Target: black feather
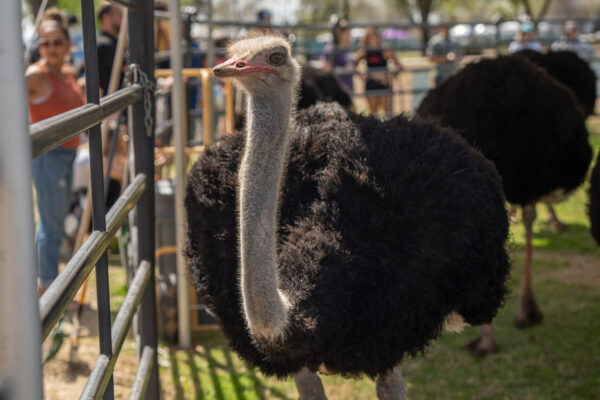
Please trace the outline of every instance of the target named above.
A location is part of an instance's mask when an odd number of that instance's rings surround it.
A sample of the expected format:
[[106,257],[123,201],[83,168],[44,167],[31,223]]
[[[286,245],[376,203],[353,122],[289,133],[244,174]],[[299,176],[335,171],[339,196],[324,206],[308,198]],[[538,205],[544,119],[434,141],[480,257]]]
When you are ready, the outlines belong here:
[[218,145],[210,147],[190,171],[185,202],[188,216],[187,252],[194,284],[202,301],[213,311],[232,347],[241,357],[267,374],[288,375],[305,366],[315,371],[322,363],[332,372],[347,375],[367,374],[372,377],[390,371],[405,355],[420,352],[441,333],[444,320],[450,312],[457,311],[471,324],[489,323],[504,301],[509,264],[504,245],[509,230],[500,179],[493,165],[455,134],[430,123],[398,117],[388,122],[347,113],[336,104],[321,104],[298,113],[295,124],[290,129],[290,152],[282,193],[279,227],[278,271],[281,290],[294,299],[289,334],[285,344],[271,345],[255,342],[247,332],[241,306],[236,199],[238,187],[237,173],[245,141],[242,132],[228,136]]

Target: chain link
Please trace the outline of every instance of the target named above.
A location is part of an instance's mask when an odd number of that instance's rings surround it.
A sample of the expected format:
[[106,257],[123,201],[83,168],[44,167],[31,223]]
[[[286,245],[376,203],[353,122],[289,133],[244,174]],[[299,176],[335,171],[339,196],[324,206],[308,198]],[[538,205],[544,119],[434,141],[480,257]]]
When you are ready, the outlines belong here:
[[129,85],[136,83],[138,83],[142,86],[144,98],[143,100],[144,110],[144,124],[146,129],[146,133],[149,138],[153,136],[152,128],[153,126],[152,109],[152,94],[154,93],[155,87],[154,82],[148,78],[147,74],[142,70],[140,64],[129,64],[125,79],[125,83]]

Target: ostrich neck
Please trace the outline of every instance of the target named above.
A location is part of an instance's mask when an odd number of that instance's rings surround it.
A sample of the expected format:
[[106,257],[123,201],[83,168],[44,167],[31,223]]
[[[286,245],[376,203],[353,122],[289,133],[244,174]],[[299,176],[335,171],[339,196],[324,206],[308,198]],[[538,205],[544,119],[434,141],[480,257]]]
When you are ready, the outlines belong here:
[[240,216],[241,285],[243,305],[246,321],[252,335],[272,340],[284,336],[288,323],[288,301],[278,287],[277,256],[276,252],[279,199],[287,152],[287,134],[291,111],[292,97],[280,94],[268,97],[250,96],[248,106],[248,127],[245,150],[239,172],[240,180],[239,206]]

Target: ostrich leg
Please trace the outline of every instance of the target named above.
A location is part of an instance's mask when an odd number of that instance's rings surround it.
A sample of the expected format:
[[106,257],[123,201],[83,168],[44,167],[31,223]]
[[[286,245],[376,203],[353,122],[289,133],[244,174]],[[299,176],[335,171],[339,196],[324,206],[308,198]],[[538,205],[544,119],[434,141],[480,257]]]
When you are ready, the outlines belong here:
[[407,386],[402,374],[400,365],[398,365],[386,375],[378,377],[376,383],[376,392],[379,400],[405,400],[408,392]]
[[491,324],[485,324],[480,326],[478,334],[476,338],[464,347],[471,352],[474,356],[481,357],[491,353],[495,353],[497,349],[494,330]]
[[535,207],[535,203],[523,207],[523,222],[525,226],[526,234],[525,257],[525,271],[519,295],[519,305],[516,317],[514,323],[516,327],[520,329],[540,323],[543,319],[543,315],[539,309],[535,300],[531,286],[531,260],[532,246],[533,224],[536,217]]
[[556,232],[562,232],[566,230],[566,225],[559,220],[555,212],[553,205],[549,204],[547,204],[547,208],[549,213],[548,224],[551,229]]
[[310,371],[308,368],[305,367],[293,376],[299,395],[299,400],[327,400],[321,381],[317,374]]

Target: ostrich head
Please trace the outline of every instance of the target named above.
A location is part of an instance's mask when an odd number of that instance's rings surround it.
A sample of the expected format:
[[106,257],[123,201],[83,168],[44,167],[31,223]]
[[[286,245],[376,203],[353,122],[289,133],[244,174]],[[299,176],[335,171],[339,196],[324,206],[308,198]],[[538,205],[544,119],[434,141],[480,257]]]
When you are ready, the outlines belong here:
[[251,95],[269,94],[288,90],[292,93],[296,91],[300,78],[300,67],[291,54],[291,45],[287,40],[280,36],[260,34],[243,39],[232,43],[228,49],[229,59],[213,68],[214,74],[219,77],[232,77],[244,89]]

